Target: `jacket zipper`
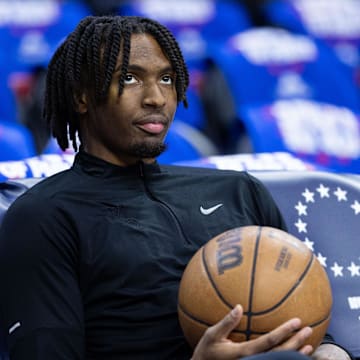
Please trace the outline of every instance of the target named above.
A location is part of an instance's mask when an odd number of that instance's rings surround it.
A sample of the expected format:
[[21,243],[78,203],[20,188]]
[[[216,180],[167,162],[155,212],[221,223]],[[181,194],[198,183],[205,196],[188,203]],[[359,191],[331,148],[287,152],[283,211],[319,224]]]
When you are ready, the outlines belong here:
[[140,176],[143,181],[145,192],[149,198],[153,201],[158,203],[166,209],[170,214],[173,219],[178,231],[185,240],[185,244],[186,243],[190,244],[190,242],[184,231],[182,226],[179,220],[176,215],[173,211],[167,204],[156,197],[153,194],[148,187],[146,181],[143,162],[140,162]]

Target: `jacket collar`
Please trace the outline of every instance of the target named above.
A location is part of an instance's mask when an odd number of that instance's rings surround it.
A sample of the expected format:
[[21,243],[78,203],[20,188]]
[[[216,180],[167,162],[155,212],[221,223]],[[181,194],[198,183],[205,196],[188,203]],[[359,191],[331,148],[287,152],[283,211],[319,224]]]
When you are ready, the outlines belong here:
[[103,177],[130,176],[129,175],[141,177],[149,174],[156,173],[160,173],[161,171],[160,167],[157,161],[151,164],[148,164],[141,161],[133,165],[127,166],[118,166],[103,160],[92,155],[82,150],[80,150],[75,157],[73,166],[74,170],[79,170],[92,176]]

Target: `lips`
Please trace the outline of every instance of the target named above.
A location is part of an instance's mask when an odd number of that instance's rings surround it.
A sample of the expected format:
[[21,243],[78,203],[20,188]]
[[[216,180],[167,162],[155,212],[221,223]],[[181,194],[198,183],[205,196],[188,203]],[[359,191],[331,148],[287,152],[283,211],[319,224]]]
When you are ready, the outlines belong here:
[[167,123],[166,119],[162,116],[156,115],[158,116],[150,116],[136,122],[135,125],[142,130],[150,134],[154,134],[154,135],[162,133],[164,131],[166,123]]

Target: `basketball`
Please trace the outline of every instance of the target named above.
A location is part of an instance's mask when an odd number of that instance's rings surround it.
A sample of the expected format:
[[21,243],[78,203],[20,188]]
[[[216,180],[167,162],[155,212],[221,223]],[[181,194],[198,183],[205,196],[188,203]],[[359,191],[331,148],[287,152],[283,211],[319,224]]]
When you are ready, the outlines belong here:
[[253,339],[266,333],[293,317],[300,317],[303,325],[312,327],[313,333],[307,343],[316,348],[320,343],[327,329],[331,317],[332,296],[330,284],[326,272],[311,250],[302,242],[295,237],[281,230],[269,227],[253,226],[244,226],[227,231],[213,238],[197,251],[188,264],[184,272],[180,283],[178,303],[178,312],[180,324],[187,340],[192,347],[196,345],[207,328],[221,320],[237,303],[242,305],[244,313],[239,324],[228,337],[232,340],[240,342]]

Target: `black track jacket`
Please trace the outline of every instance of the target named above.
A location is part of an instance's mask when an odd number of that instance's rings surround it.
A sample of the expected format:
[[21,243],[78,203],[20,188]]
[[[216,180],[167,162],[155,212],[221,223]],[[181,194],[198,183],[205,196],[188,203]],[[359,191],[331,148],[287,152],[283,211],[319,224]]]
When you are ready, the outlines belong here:
[[257,224],[285,229],[285,224],[269,193],[259,181],[245,172],[227,171],[212,169],[139,164],[124,168],[110,164],[80,151],[76,156],[73,167],[40,182],[16,200],[7,212],[0,230],[0,280],[3,290],[0,298],[2,325],[7,332],[11,358],[15,360],[102,359],[190,359],[191,352],[184,339],[177,318],[177,297],[179,281],[186,265],[196,250],[214,236],[235,227]]

